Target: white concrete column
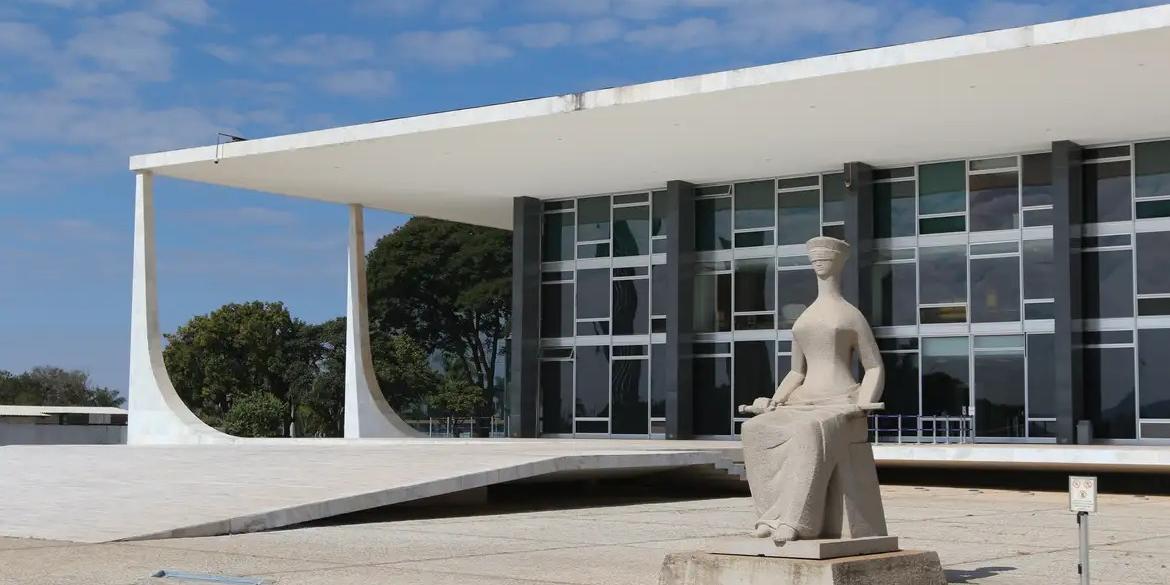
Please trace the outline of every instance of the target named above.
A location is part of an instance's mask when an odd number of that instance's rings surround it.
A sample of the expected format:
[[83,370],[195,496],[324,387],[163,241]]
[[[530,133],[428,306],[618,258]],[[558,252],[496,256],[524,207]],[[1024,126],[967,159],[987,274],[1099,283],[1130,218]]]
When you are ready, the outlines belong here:
[[188,409],[173,387],[163,361],[161,332],[158,315],[154,212],[153,203],[153,176],[148,170],[136,174],[135,227],[134,238],[129,387],[128,444],[178,444],[231,442],[235,439],[206,425]]
[[420,435],[397,415],[385,399],[375,376],[370,345],[365,260],[364,225],[364,210],[361,205],[351,204],[349,208],[348,271],[347,301],[344,438],[408,437]]

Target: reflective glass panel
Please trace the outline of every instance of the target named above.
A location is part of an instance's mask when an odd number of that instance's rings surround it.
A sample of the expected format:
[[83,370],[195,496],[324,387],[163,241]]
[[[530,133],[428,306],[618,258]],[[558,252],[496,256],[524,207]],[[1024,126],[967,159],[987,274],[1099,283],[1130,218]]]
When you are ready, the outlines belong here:
[[823,223],[845,221],[845,190],[843,173],[822,175],[822,199],[823,203],[822,216]]
[[1170,217],[1170,200],[1161,200],[1139,201],[1136,204],[1136,214],[1137,218],[1142,219],[1162,217]]
[[541,336],[548,338],[573,336],[573,301],[574,285],[570,283],[559,283],[541,285],[542,296],[541,301]]
[[610,270],[606,268],[600,269],[585,269],[577,271],[577,319],[606,318],[610,316],[609,307]]
[[774,205],[775,197],[775,184],[773,180],[739,183],[734,186],[735,207],[734,222],[736,229],[760,228],[773,226],[775,219]]
[[1131,182],[1129,161],[1114,162],[1083,165],[1084,214],[1083,218],[1085,223],[1130,220],[1131,216]]
[[574,260],[574,213],[555,213],[543,215],[544,226],[542,237],[542,261],[548,261]]
[[876,264],[872,266],[871,272],[874,283],[872,289],[873,298],[871,302],[869,318],[872,326],[916,325],[917,296],[916,285],[916,267],[914,263],[900,263],[898,264]]
[[775,271],[773,259],[741,259],[735,262],[735,299],[734,308],[735,312],[760,311],[770,311],[774,309],[775,287]]
[[1136,198],[1170,195],[1170,141],[1136,143],[1134,152],[1135,160],[1135,170]]
[[666,416],[666,396],[669,385],[668,370],[671,364],[667,361],[665,344],[651,345],[650,353],[651,365],[651,417],[661,418]]
[[975,405],[976,436],[991,437],[1025,437],[1025,359],[1023,350],[1004,351],[1000,350],[993,352],[975,352],[974,358]]
[[874,237],[879,238],[911,236],[916,235],[916,212],[915,193],[916,189],[914,181],[902,181],[890,183],[874,183]]
[[605,195],[600,197],[583,198],[577,200],[577,241],[581,242],[597,240],[606,240],[610,238],[610,197]]
[[612,288],[613,295],[612,302],[613,311],[612,320],[612,330],[614,335],[649,334],[649,280],[644,278],[627,280],[614,280]]
[[962,416],[969,400],[969,374],[968,361],[969,343],[966,337],[956,338],[923,338],[921,356],[922,378],[922,406],[923,414],[929,416]]
[[734,344],[735,375],[734,384],[734,402],[736,406],[751,404],[755,398],[774,395],[776,380],[773,370],[775,363],[775,343],[771,341],[741,341]]
[[966,246],[941,246],[939,247],[924,247],[919,249],[920,277],[919,303],[923,304],[946,303],[962,303],[967,301],[967,269]]
[[1133,294],[1131,250],[1112,250],[1110,251],[1084,252],[1082,256],[1082,280],[1084,287],[1084,299],[1083,314],[1084,318],[1099,318],[1128,317],[1133,315],[1134,292]]
[[703,251],[732,249],[731,198],[718,198],[716,199],[700,199],[695,201],[696,223],[696,250]]
[[667,301],[668,295],[670,290],[667,283],[667,269],[665,265],[654,265],[651,267],[652,291],[652,315],[666,315],[668,306]]
[[706,332],[731,331],[731,274],[700,274],[695,276],[695,289],[693,301],[694,307],[694,323],[695,331]]
[[1052,281],[1054,277],[1053,254],[1053,240],[1025,240],[1023,244],[1023,252],[1022,257],[1023,263],[1025,299],[1045,299],[1054,297]]
[[817,291],[816,277],[811,268],[804,270],[786,270],[777,272],[777,286],[778,306],[777,329],[790,329],[802,312],[816,299]]
[[1022,181],[1023,185],[1022,198],[1022,206],[1048,205],[1053,203],[1051,189],[1051,153],[1041,153],[1022,156]]
[[697,435],[729,435],[731,431],[732,409],[731,405],[732,393],[732,358],[728,357],[714,358],[693,358],[693,432]]
[[614,222],[613,247],[614,256],[634,256],[650,254],[649,215],[649,206],[635,206],[633,207],[618,207],[613,210]]
[[814,190],[780,193],[778,197],[778,223],[777,227],[778,239],[778,244],[801,244],[820,234],[820,197],[819,190]]
[[[887,406],[879,414],[898,414],[908,416],[917,416],[919,412],[919,368],[917,352],[898,353],[882,352],[882,357],[885,370],[885,384],[881,400]],[[904,421],[903,428],[907,426],[911,421]]]
[[541,375],[542,433],[572,433],[573,413],[573,361],[543,361],[541,365]]
[[956,215],[952,216],[947,216],[919,219],[919,233],[924,235],[929,234],[933,234],[959,232],[966,230],[966,217],[963,215]]
[[1138,331],[1138,343],[1140,411],[1141,418],[1170,419],[1170,329],[1147,329]]
[[609,385],[610,375],[609,371],[610,351],[609,346],[577,346],[575,375],[576,387],[575,395],[576,401],[575,413],[577,417],[609,417]]
[[647,434],[649,430],[649,362],[644,359],[627,359],[625,360],[614,360],[612,366],[612,386],[613,414],[611,420],[611,434]]
[[1044,418],[1055,417],[1055,372],[1053,364],[1054,356],[1054,336],[1050,334],[1029,334],[1027,338],[1028,382],[1028,416],[1032,418]]
[[970,231],[982,231],[1019,228],[1019,179],[1016,171],[970,175]]
[[976,258],[971,259],[971,295],[970,310],[972,322],[999,322],[1020,320],[1019,256],[1010,257]]
[[1109,439],[1132,439],[1136,437],[1134,371],[1133,348],[1085,348],[1082,354],[1084,362],[1084,394],[1086,402],[1086,415],[1093,421],[1094,437]]
[[966,171],[963,161],[919,165],[918,172],[918,186],[919,190],[918,213],[922,215],[955,212],[962,212],[966,210]]
[[1170,232],[1151,232],[1149,233],[1138,233],[1136,237],[1137,269],[1137,294],[1147,294],[1170,293]]
[[653,236],[664,236],[667,234],[666,225],[667,203],[668,195],[666,191],[654,191],[651,196],[652,215],[651,220],[651,228]]

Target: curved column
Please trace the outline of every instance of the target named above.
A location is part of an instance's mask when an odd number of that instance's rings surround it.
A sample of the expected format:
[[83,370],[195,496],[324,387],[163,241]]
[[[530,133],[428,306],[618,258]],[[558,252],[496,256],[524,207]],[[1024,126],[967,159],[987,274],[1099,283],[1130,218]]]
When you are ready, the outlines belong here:
[[136,174],[136,191],[129,386],[129,407],[127,443],[139,445],[217,443],[232,442],[235,438],[216,430],[203,422],[188,409],[174,388],[163,361],[162,340],[158,316],[154,215],[153,204],[153,177],[148,171]]
[[348,271],[346,335],[345,401],[344,408],[344,438],[378,438],[420,436],[417,432],[398,416],[385,399],[374,373],[369,331],[364,234],[364,210],[361,205],[351,204],[349,209]]

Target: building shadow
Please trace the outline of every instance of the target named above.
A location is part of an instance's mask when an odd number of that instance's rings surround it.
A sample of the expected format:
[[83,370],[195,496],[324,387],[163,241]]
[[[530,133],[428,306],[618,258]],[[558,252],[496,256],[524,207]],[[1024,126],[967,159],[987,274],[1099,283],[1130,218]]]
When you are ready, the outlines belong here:
[[999,566],[993,566],[991,567],[982,567],[974,569],[948,569],[944,571],[947,582],[951,584],[960,583],[970,583],[976,580],[992,577],[1011,571],[1017,570],[1017,567]]

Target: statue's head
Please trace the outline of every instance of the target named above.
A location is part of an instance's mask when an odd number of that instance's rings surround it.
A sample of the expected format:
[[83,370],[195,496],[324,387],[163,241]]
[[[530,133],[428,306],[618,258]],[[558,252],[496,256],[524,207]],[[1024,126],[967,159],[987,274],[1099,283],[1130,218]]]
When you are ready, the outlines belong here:
[[850,246],[847,242],[835,238],[822,236],[810,239],[806,244],[811,264],[818,278],[824,278],[840,274],[849,255]]

